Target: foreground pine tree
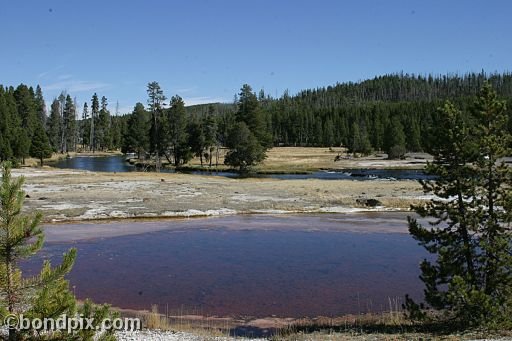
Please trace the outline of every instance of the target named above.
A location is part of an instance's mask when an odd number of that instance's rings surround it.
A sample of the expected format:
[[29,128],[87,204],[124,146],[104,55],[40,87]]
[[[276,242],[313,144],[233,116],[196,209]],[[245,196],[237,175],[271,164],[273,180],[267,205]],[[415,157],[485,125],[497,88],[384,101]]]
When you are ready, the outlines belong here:
[[[495,328],[512,327],[512,235],[511,231],[512,211],[512,169],[506,166],[502,158],[511,155],[511,136],[507,129],[508,118],[505,113],[505,103],[497,99],[496,94],[489,85],[484,85],[469,116],[465,115],[448,102],[442,110],[442,123],[437,129],[437,146],[432,152],[435,161],[427,166],[427,172],[439,178],[434,182],[423,182],[425,193],[433,194],[436,198],[425,205],[413,207],[422,218],[429,218],[431,227],[422,226],[416,219],[409,217],[409,232],[433,257],[424,260],[421,265],[421,278],[425,285],[425,300],[429,307],[437,311],[441,321],[455,323],[464,328],[480,326]],[[425,310],[407,297],[406,306],[413,317],[426,317]]]
[[[41,215],[28,216],[21,213],[24,199],[24,194],[22,187],[24,181],[23,177],[12,179],[9,163],[4,163],[2,171],[2,179],[0,190],[0,303],[0,313],[4,316],[10,314],[23,315],[29,318],[44,317],[57,317],[63,314],[71,314],[75,308],[74,296],[69,292],[67,282],[64,277],[72,268],[76,255],[76,250],[72,249],[63,256],[63,260],[60,266],[52,268],[49,261],[45,261],[42,269],[39,275],[31,278],[23,278],[19,266],[19,262],[37,253],[43,246],[44,236],[39,224],[41,219]],[[33,331],[19,331],[9,328],[9,340],[17,340],[22,338],[22,334],[28,334]]]
[[[34,255],[43,247],[44,235],[40,227],[41,215],[37,214],[30,216],[21,213],[25,194],[22,189],[24,177],[13,179],[11,175],[10,164],[5,162],[2,166],[2,177],[0,187],[0,313],[2,318],[10,314],[18,316],[22,315],[31,320],[49,318],[56,320],[64,314],[71,318],[79,314],[89,317],[93,316],[98,318],[94,325],[101,323],[101,319],[114,316],[109,311],[107,306],[97,307],[88,302],[77,309],[74,295],[70,292],[68,282],[64,276],[70,272],[76,257],[76,249],[71,249],[63,255],[62,263],[58,266],[52,267],[49,261],[45,261],[39,275],[32,277],[23,277],[19,266],[19,262]],[[19,330],[10,326],[8,340],[38,339],[91,340],[96,333],[89,331],[79,331],[72,335],[61,332],[39,335],[40,331],[31,329]],[[114,340],[113,332],[103,334],[99,340]]]

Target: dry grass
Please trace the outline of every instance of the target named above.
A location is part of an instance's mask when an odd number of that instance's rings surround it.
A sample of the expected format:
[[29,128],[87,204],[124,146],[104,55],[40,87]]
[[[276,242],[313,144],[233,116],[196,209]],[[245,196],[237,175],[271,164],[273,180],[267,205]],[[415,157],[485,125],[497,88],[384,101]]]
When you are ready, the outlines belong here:
[[169,331],[168,330],[191,333],[201,337],[205,340],[214,339],[218,337],[224,337],[229,336],[229,332],[233,325],[233,319],[210,318],[197,315],[187,315],[185,312],[181,311],[176,314],[171,314],[166,310],[165,314],[160,312],[158,305],[152,305],[150,312],[144,311],[137,312],[136,316],[141,319],[143,327],[147,329]]
[[[339,147],[328,148],[320,147],[275,147],[267,151],[267,157],[263,163],[255,167],[255,171],[267,173],[276,172],[296,173],[316,171],[320,169],[382,168],[422,168],[424,165],[424,160],[418,160],[413,157],[406,160],[386,160],[384,156],[380,155],[372,155],[364,157],[356,157],[346,154],[346,149]],[[226,148],[219,151],[219,170],[224,170],[228,168],[224,164],[224,157],[227,152]],[[200,158],[195,158],[189,162],[189,166],[194,167],[201,167]],[[341,157],[338,161],[334,161],[337,156]],[[208,167],[205,161],[203,166]]]

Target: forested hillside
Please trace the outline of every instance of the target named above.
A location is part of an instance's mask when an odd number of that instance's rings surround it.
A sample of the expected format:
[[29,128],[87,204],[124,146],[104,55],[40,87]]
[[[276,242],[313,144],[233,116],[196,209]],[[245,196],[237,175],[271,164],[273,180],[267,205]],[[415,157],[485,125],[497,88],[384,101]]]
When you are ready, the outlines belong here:
[[[258,97],[260,101],[273,137],[274,145],[299,146],[345,146],[356,152],[367,153],[374,151],[389,151],[394,145],[403,145],[407,151],[417,151],[428,150],[435,141],[431,141],[431,130],[436,128],[439,119],[437,110],[445,100],[449,100],[463,107],[469,106],[483,84],[488,81],[501,97],[510,103],[512,99],[512,75],[508,73],[500,74],[470,73],[465,75],[427,76],[428,77],[403,74],[387,75],[356,83],[342,83],[322,88],[305,90],[293,96],[286,93],[279,99],[274,99],[260,92]],[[194,112],[201,113],[205,106],[196,106]],[[508,115],[511,115],[511,105],[508,105]],[[512,131],[512,119],[509,126]]]
[[[489,82],[501,98],[512,104],[512,74],[508,73],[488,75],[482,72],[462,75],[422,76],[403,74],[386,75],[359,82],[342,83],[322,88],[304,90],[294,95],[286,93],[279,98],[273,98],[261,91],[257,94],[245,84],[233,103],[216,103],[186,107],[179,96],[173,96],[169,104],[165,103],[166,97],[157,82],[149,83],[157,86],[161,94],[157,103],[137,104],[132,114],[122,116],[110,113],[107,98],[92,94],[90,102],[83,104],[79,113],[78,105],[71,95],[63,93],[53,100],[48,111],[40,87],[33,88],[22,84],[15,88],[0,86],[0,160],[13,159],[22,161],[28,156],[43,158],[52,152],[89,151],[120,149],[136,152],[140,155],[159,153],[177,165],[184,164],[194,155],[211,160],[212,153],[220,146],[234,145],[228,134],[242,121],[262,147],[277,146],[345,146],[352,152],[366,154],[376,151],[385,151],[397,158],[407,151],[428,151],[436,143],[431,137],[439,122],[439,107],[448,99],[462,108],[467,107],[485,82]],[[512,105],[508,105],[507,114],[510,118]],[[249,137],[238,136],[238,143]],[[512,132],[512,118],[507,125]]]

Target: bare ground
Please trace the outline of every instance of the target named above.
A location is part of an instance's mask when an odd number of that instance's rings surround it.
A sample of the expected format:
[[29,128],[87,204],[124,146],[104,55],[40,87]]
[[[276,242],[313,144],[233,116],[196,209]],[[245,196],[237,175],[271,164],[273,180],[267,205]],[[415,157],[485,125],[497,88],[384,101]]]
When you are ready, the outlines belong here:
[[357,204],[357,199],[366,198],[376,198],[383,204],[372,210],[385,210],[408,209],[412,203],[416,203],[427,198],[423,196],[419,184],[414,181],[360,181],[342,180],[330,181],[314,179],[298,180],[256,179],[232,179],[220,177],[179,174],[130,172],[131,173],[106,173],[75,170],[59,170],[46,167],[42,169],[28,168],[13,171],[14,176],[24,175],[26,179],[24,188],[27,194],[25,209],[31,211],[35,209],[42,211],[47,222],[100,219],[203,216],[248,213],[350,212],[370,210]]

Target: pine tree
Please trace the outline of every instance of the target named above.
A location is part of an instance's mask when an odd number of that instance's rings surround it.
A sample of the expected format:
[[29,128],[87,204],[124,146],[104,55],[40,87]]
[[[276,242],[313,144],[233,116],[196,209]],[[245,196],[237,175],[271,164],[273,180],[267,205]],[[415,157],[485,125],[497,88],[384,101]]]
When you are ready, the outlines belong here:
[[264,114],[261,109],[256,95],[252,92],[252,88],[248,84],[244,84],[241,89],[238,98],[238,109],[236,115],[236,120],[239,122],[244,122],[258,140],[262,146],[269,148],[272,143],[272,139],[267,130]]
[[82,147],[84,150],[88,148],[88,146],[90,150],[90,139],[91,121],[89,117],[88,106],[87,102],[84,102],[84,104],[82,114],[81,127]]
[[208,108],[208,114],[204,118],[202,123],[204,134],[204,143],[205,147],[208,152],[207,154],[208,158],[209,166],[211,169],[212,165],[213,153],[218,142],[217,135],[217,123],[215,119],[215,108],[212,104]]
[[175,167],[179,167],[179,165],[187,162],[190,160],[191,156],[190,148],[188,144],[188,139],[187,126],[188,122],[184,102],[180,96],[176,95],[171,98],[170,107],[168,111],[167,123],[168,125],[167,137],[173,158],[173,163]]
[[158,82],[149,82],[147,87],[148,101],[148,109],[151,114],[151,119],[149,135],[150,152],[155,154],[156,171],[159,172],[161,164],[160,158],[164,150],[166,134],[165,133],[166,125],[163,113],[163,106],[166,98]]
[[149,142],[148,139],[148,120],[147,113],[142,103],[137,103],[134,108],[133,112],[130,116],[128,120],[128,127],[124,139],[123,151],[128,152],[136,152],[139,160],[145,151],[147,151]]
[[[76,255],[76,250],[72,249],[64,255],[62,263],[56,267],[52,268],[50,262],[46,259],[40,274],[31,278],[24,278],[18,265],[19,261],[31,257],[42,248],[44,239],[43,232],[39,226],[41,215],[28,216],[21,213],[24,199],[24,193],[22,189],[24,178],[20,177],[15,180],[11,178],[10,165],[6,162],[3,166],[2,178],[0,190],[0,294],[3,298],[0,302],[0,312],[3,317],[9,314],[22,314],[29,318],[57,317],[65,313],[71,315],[75,307],[75,301],[73,295],[69,292],[67,282],[64,277],[72,268]],[[13,327],[9,327],[9,340],[18,340],[22,333],[33,333],[33,330],[18,331]],[[48,316],[50,311],[52,316]]]
[[67,153],[70,151],[74,150],[76,131],[76,111],[75,104],[72,99],[70,95],[67,95],[65,99],[65,104],[63,112],[62,119],[63,141],[62,152]]
[[25,158],[29,156],[31,141],[33,135],[36,122],[37,121],[36,108],[34,101],[34,94],[31,88],[29,89],[26,85],[20,84],[13,93],[16,102],[16,106],[18,115],[21,125],[16,131],[16,139],[13,148],[14,154],[21,159],[23,164],[25,163]]
[[9,93],[0,86],[0,161],[8,160],[12,158],[13,154],[11,142],[13,138],[12,136],[13,130],[13,115],[10,111],[8,105]]
[[95,126],[97,143],[97,147],[103,150],[111,148],[110,119],[110,114],[108,110],[108,102],[106,97],[102,95],[101,102],[101,108],[98,114],[97,124]]
[[93,153],[95,152],[98,147],[98,142],[96,128],[99,124],[99,101],[98,97],[96,93],[94,93],[91,100],[91,119],[90,138],[90,142],[92,146],[92,149]]
[[46,106],[42,92],[41,86],[37,85],[35,95],[35,104],[37,116],[43,128],[46,124],[47,117]]
[[188,125],[188,144],[193,155],[200,158],[201,168],[203,165],[203,157],[206,146],[205,143],[205,137],[202,124],[198,119],[193,119]]
[[41,124],[42,123],[38,123],[34,132],[34,137],[33,135],[30,153],[31,156],[39,158],[41,167],[43,167],[44,158],[48,158],[52,156],[52,148],[50,144],[49,140]]
[[265,148],[261,146],[261,145],[256,137],[244,122],[237,122],[231,129],[228,136],[227,145],[230,149],[225,158],[225,164],[233,167],[237,167],[241,173],[246,173],[256,164],[264,160],[266,156],[265,152]]
[[60,144],[61,119],[60,112],[61,111],[60,106],[60,102],[56,99],[54,99],[51,106],[51,111],[49,120],[48,125],[48,136],[52,147],[54,151],[59,150]]
[[[435,255],[434,260],[424,260],[421,265],[421,278],[425,284],[425,300],[431,307],[444,313],[440,317],[450,321],[455,321],[464,327],[484,326],[489,327],[510,327],[510,317],[512,310],[512,235],[509,228],[512,217],[512,170],[503,163],[502,158],[510,154],[511,134],[505,129],[507,122],[504,102],[497,100],[496,92],[487,84],[482,89],[470,115],[465,115],[450,103],[445,104],[436,136],[437,146],[430,151],[434,156],[434,161],[428,165],[427,172],[438,177],[436,181],[423,183],[424,191],[438,197],[425,205],[413,207],[420,216],[433,218],[429,227],[422,226],[416,219],[409,217],[409,231],[427,251]],[[413,317],[425,317],[424,311],[408,297],[405,304]]]
[[331,119],[329,117],[325,122],[323,132],[323,142],[324,146],[329,146],[329,147],[333,146],[334,142],[334,127]]
[[388,126],[386,137],[386,144],[385,148],[389,159],[397,159],[401,158],[405,155],[406,151],[406,138],[403,126],[398,116],[394,116],[391,120]]
[[350,151],[355,154],[358,153],[365,155],[368,155],[371,151],[371,146],[369,138],[367,133],[365,127],[361,128],[361,126],[355,121],[352,126],[352,134],[351,143],[349,147]]

